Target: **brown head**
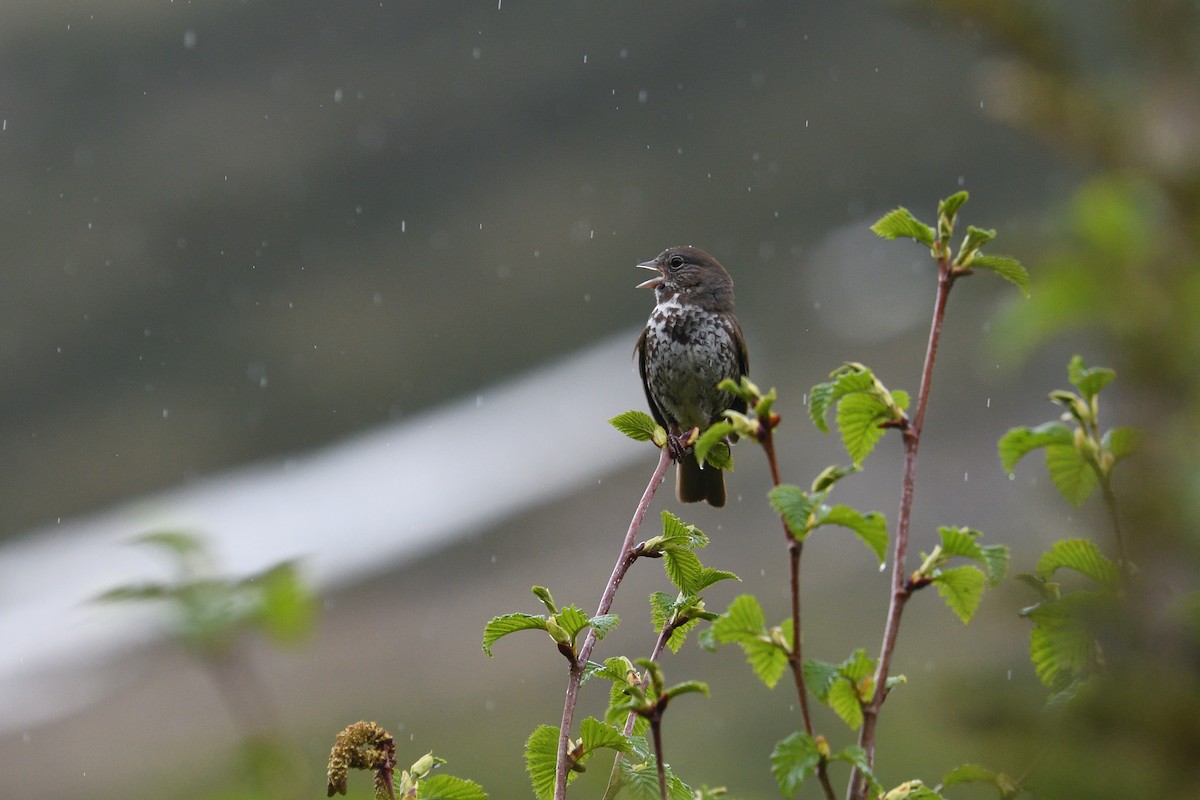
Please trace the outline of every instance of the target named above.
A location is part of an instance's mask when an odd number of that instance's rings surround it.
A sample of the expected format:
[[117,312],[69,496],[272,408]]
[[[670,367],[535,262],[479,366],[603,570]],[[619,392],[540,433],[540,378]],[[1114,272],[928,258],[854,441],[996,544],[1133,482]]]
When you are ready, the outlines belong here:
[[734,298],[732,281],[728,273],[716,259],[704,251],[691,246],[680,246],[666,249],[654,260],[636,264],[642,268],[656,270],[658,275],[638,285],[638,288],[654,288],[658,303],[674,299],[683,304],[692,304],[713,312],[732,312]]

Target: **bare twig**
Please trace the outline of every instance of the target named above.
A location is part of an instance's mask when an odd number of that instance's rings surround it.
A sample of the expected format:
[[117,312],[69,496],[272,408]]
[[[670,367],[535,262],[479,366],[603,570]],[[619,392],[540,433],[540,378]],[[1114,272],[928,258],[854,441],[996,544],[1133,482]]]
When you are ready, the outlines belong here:
[[[858,742],[865,752],[867,764],[873,767],[874,763],[878,715],[887,695],[886,687],[903,611],[912,591],[907,574],[906,559],[914,492],[918,449],[932,382],[932,377],[949,293],[957,276],[948,256],[944,255],[938,259],[939,279],[933,315],[914,416],[901,425],[904,447],[904,464],[901,495],[894,546],[890,604],[874,680],[874,690],[871,700],[863,707],[863,723]],[[851,800],[864,797],[866,793],[866,781],[858,770],[853,770],[846,795]]]

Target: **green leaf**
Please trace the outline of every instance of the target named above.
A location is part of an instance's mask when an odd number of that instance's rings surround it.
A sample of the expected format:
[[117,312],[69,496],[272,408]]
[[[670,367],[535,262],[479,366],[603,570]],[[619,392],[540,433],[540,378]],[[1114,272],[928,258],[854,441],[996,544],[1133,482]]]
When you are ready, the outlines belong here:
[[810,516],[823,494],[811,496],[796,486],[785,483],[772,488],[769,493],[770,504],[782,517],[793,537],[802,541],[810,531]]
[[808,403],[810,418],[816,427],[823,433],[829,433],[826,417],[828,409],[834,401],[835,387],[834,382],[828,382],[815,385],[810,389]]
[[147,544],[161,547],[183,558],[194,556],[207,556],[207,548],[202,537],[195,534],[178,531],[157,531],[137,537],[133,544]]
[[711,449],[723,440],[733,432],[733,425],[725,419],[713,424],[699,436],[693,446],[695,456],[700,463],[704,463]]
[[1119,461],[1135,452],[1140,443],[1141,431],[1130,427],[1118,427],[1107,431],[1102,437],[1101,444],[1104,449],[1112,454],[1115,461]]
[[1009,557],[1008,548],[1003,545],[981,545],[977,540],[983,536],[979,531],[965,527],[943,526],[938,529],[941,541],[940,545],[943,556],[947,558],[958,556],[972,559],[984,567],[990,584],[994,586],[1003,578],[1007,570]]
[[740,582],[740,578],[734,573],[727,571],[708,567],[704,567],[701,571],[696,583],[696,591],[700,591],[720,581],[733,579]]
[[472,781],[442,774],[430,776],[422,780],[418,787],[417,800],[488,800],[488,795],[480,786]]
[[916,219],[905,207],[899,207],[885,215],[872,225],[870,230],[883,239],[892,240],[902,238],[910,238],[931,247],[934,242],[934,232],[932,228]]
[[664,569],[671,582],[682,592],[686,594],[695,594],[699,592],[698,584],[703,571],[703,565],[693,551],[684,549],[668,549],[663,552]]
[[839,665],[813,659],[807,659],[802,666],[806,686],[820,702],[826,703],[828,699],[828,693],[835,680],[839,678]]
[[836,418],[839,431],[848,454],[855,464],[861,464],[884,433],[881,423],[892,420],[892,416],[887,406],[876,396],[863,392],[844,396],[838,402]]
[[1075,355],[1071,360],[1068,366],[1068,379],[1084,398],[1090,401],[1110,382],[1116,377],[1115,371],[1109,368],[1101,367],[1087,368],[1080,356]]
[[590,753],[601,748],[611,749],[623,753],[631,753],[631,747],[627,738],[619,729],[614,726],[606,724],[592,717],[588,717],[580,723],[580,737],[586,752]]
[[1046,447],[1046,466],[1052,481],[1065,499],[1074,506],[1081,506],[1096,488],[1098,479],[1094,469],[1083,457],[1073,444],[1067,445],[1055,444]]
[[874,661],[868,656],[863,648],[857,648],[850,657],[839,666],[839,674],[851,681],[856,683],[873,674],[874,670]]
[[805,780],[814,775],[821,761],[820,753],[816,742],[813,737],[801,732],[796,732],[777,743],[770,756],[771,771],[776,780],[780,793],[787,797],[792,797],[798,792]]
[[734,470],[734,464],[731,449],[727,443],[723,442],[716,442],[705,454],[705,465],[719,470],[730,471]]
[[295,564],[291,562],[284,562],[251,579],[261,592],[261,601],[259,609],[259,620],[267,634],[276,641],[282,643],[294,643],[304,640],[312,632],[317,614],[317,600],[302,579]]
[[561,609],[555,616],[555,621],[566,631],[572,642],[574,642],[579,632],[589,624],[589,618],[584,612],[573,604]]
[[814,480],[811,487],[810,491],[814,494],[828,490],[838,481],[847,476],[861,471],[861,467],[852,464],[847,466],[831,465],[822,470]]
[[996,238],[996,231],[978,228],[974,226],[968,226],[967,232],[955,261],[959,265],[965,267],[970,265],[971,258],[975,256],[978,250]]
[[942,782],[944,787],[967,783],[986,783],[995,787],[1001,798],[1008,798],[1015,797],[1020,791],[1018,784],[1009,776],[1003,772],[994,771],[977,764],[967,763],[953,769],[945,775]]
[[944,800],[943,796],[926,786],[918,778],[903,783],[885,792],[880,795],[881,800]]
[[547,630],[547,623],[544,617],[521,613],[514,613],[495,617],[486,624],[485,629],[482,648],[489,658],[493,656],[491,646],[501,638],[516,631],[534,629]]
[[1087,626],[1087,622],[1103,604],[1105,597],[1097,593],[1080,591],[1063,596],[1060,600],[1044,602],[1021,612],[1035,623],[1030,635],[1030,659],[1039,678],[1046,687],[1055,691],[1063,691],[1073,682],[1095,668],[1096,643]]
[[[530,778],[532,787],[538,800],[549,800],[553,797],[555,784],[559,730],[555,726],[542,725],[537,728],[526,742],[525,749],[526,770]],[[573,771],[568,773],[568,785],[579,774]]]
[[986,255],[982,253],[977,253],[969,262],[969,267],[990,270],[1017,287],[1026,297],[1030,296],[1029,283],[1029,274],[1017,259],[1008,256],[998,255]]
[[834,682],[830,688],[828,695],[828,704],[835,712],[852,730],[856,730],[862,725],[863,717],[861,701],[856,686],[844,678]]
[[679,683],[668,688],[665,693],[670,698],[674,698],[680,695],[692,693],[700,693],[707,697],[711,695],[708,685],[704,682],[692,680]]
[[165,585],[154,583],[146,583],[116,587],[101,594],[95,598],[96,602],[118,602],[160,600],[167,599],[175,596],[175,591]]
[[1068,568],[1087,576],[1108,590],[1115,590],[1119,584],[1120,572],[1118,565],[1101,554],[1097,546],[1090,540],[1080,538],[1057,541],[1039,560],[1035,572],[1038,577],[1048,581],[1059,568]]
[[613,629],[619,624],[619,617],[615,614],[604,614],[589,618],[589,625],[595,632],[597,640],[601,640]]
[[[656,760],[652,756],[640,763],[635,763],[630,759],[623,759],[619,764],[622,788],[631,800],[659,800],[660,792],[657,775]],[[668,764],[664,767],[667,778],[669,800],[693,800],[693,795],[689,787],[673,774]]]
[[[712,638],[721,643],[737,643],[743,650],[756,676],[766,685],[773,688],[787,667],[787,655],[771,638],[765,627],[765,619],[760,605],[752,595],[741,595],[732,602],[725,614],[715,620],[711,628]],[[785,641],[790,632],[790,620],[784,631]]]
[[838,505],[830,507],[822,507],[815,525],[838,525],[852,530],[873,552],[881,564],[885,559],[888,539],[887,521],[883,514],[876,512],[862,513],[848,506]]
[[969,622],[980,603],[987,578],[982,571],[973,566],[962,566],[943,570],[933,578],[933,582],[950,609],[965,623]]
[[969,194],[965,191],[960,191],[940,201],[938,207],[938,236],[940,241],[948,243],[951,235],[957,213],[960,208],[969,198]]
[[708,537],[701,531],[693,525],[685,523],[678,517],[668,511],[663,510],[662,517],[663,538],[671,544],[683,546],[690,550],[707,547],[709,541]]
[[657,423],[648,414],[638,411],[631,410],[618,415],[609,420],[610,424],[620,432],[635,441],[649,441],[653,439]]
[[999,440],[998,447],[999,456],[1006,474],[1011,474],[1016,464],[1020,459],[1033,450],[1052,445],[1073,445],[1073,435],[1070,429],[1059,421],[1051,421],[1032,429],[1026,427],[1012,428]]

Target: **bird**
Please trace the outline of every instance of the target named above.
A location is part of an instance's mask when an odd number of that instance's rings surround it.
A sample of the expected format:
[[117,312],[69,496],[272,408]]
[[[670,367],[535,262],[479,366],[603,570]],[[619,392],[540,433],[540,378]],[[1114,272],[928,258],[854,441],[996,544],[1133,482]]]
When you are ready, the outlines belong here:
[[745,413],[746,403],[717,385],[726,378],[737,382],[748,373],[748,352],[740,324],[733,311],[733,282],[727,271],[713,256],[693,246],[679,246],[666,249],[657,258],[635,265],[659,273],[636,287],[654,289],[656,304],[637,341],[636,352],[642,384],[654,420],[666,430],[668,451],[677,464],[676,495],[684,503],[707,501],[711,507],[725,506],[726,492],[723,471],[709,465],[700,466],[691,448],[691,429],[703,431],[730,409]]

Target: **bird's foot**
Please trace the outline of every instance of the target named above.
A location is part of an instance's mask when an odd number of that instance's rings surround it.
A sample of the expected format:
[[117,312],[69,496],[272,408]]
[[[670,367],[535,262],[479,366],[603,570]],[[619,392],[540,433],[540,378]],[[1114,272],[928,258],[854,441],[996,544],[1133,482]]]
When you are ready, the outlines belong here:
[[669,433],[667,437],[667,449],[673,461],[679,462],[692,451],[692,447],[699,434],[699,429],[694,427],[689,430],[681,434]]

